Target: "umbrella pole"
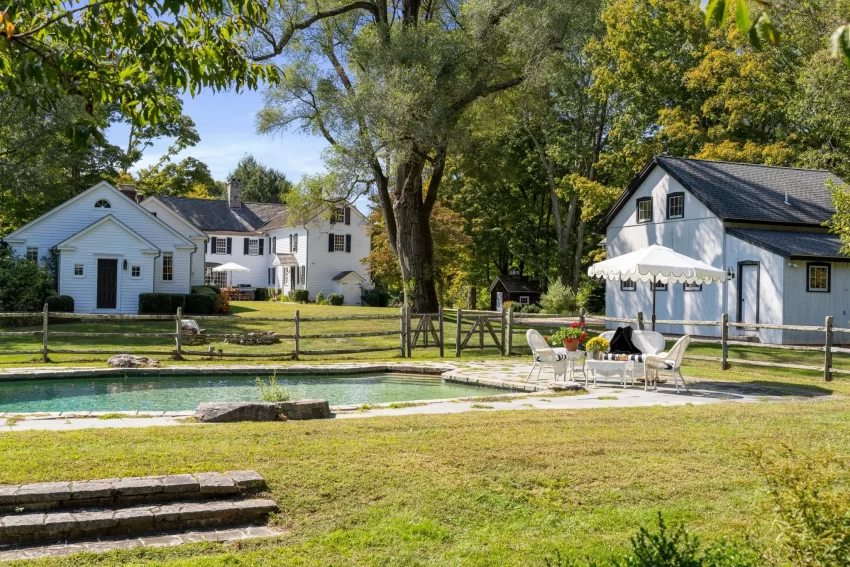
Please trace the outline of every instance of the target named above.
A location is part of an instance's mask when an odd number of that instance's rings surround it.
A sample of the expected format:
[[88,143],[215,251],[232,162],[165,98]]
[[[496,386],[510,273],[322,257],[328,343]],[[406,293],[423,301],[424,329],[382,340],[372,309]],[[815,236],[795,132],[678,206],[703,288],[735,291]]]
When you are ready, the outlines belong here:
[[656,311],[656,293],[657,283],[653,283],[652,286],[652,331],[655,331]]

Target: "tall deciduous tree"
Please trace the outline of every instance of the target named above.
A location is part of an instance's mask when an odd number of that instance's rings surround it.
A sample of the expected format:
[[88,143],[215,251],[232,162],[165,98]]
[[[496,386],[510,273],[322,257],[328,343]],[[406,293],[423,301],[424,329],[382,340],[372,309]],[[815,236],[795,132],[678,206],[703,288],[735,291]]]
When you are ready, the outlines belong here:
[[584,0],[508,0],[497,2],[482,0],[403,0],[391,3],[381,0],[363,0],[354,2],[283,2],[282,15],[269,26],[259,26],[252,59],[263,62],[284,55],[286,65],[282,86],[270,92],[259,119],[260,131],[271,132],[294,125],[324,136],[332,146],[331,166],[347,169],[355,187],[369,186],[375,191],[383,213],[390,245],[397,258],[409,301],[421,312],[433,312],[437,307],[433,237],[430,222],[443,182],[447,154],[464,139],[460,120],[472,105],[490,103],[492,97],[536,77],[564,34],[585,23],[587,9]]
[[136,182],[136,188],[145,197],[162,195],[175,196],[189,196],[193,193],[204,195],[219,195],[220,191],[217,183],[206,164],[192,157],[188,157],[177,163],[158,164],[140,170],[137,175]]
[[243,183],[243,190],[242,197],[244,201],[270,203],[285,203],[285,196],[292,189],[293,185],[286,177],[284,173],[262,164],[249,154],[240,159],[234,171],[229,174],[228,178],[235,177],[241,179]]

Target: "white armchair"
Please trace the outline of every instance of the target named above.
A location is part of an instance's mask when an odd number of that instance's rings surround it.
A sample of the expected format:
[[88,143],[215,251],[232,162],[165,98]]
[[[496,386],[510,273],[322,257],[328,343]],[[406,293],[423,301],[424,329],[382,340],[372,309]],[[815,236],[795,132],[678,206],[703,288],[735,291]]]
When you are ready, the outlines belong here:
[[679,386],[677,378],[677,374],[687,392],[690,393],[680,369],[684,354],[690,342],[690,337],[686,335],[680,338],[669,351],[647,356],[644,358],[645,390],[650,381],[657,385],[659,371],[666,370],[671,371],[677,393],[679,390]]
[[553,368],[553,373],[557,378],[557,363],[561,362],[567,359],[567,355],[552,349],[539,332],[533,329],[529,329],[526,334],[528,344],[532,351],[534,363],[530,372],[526,379],[527,383],[536,367],[538,371],[537,378],[538,380],[544,365],[551,365]]

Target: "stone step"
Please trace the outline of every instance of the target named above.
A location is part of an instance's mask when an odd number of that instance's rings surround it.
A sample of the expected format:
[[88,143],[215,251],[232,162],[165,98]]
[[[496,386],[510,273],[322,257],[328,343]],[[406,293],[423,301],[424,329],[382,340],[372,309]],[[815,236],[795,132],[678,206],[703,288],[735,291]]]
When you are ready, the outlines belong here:
[[236,496],[241,493],[265,488],[265,480],[253,470],[220,473],[204,473],[141,477],[134,477],[65,482],[53,482],[17,485],[0,485],[0,514],[17,513],[43,510],[66,509],[100,508],[190,500],[202,500]]
[[0,544],[56,543],[71,540],[91,538],[178,532],[195,529],[245,525],[264,522],[270,513],[278,510],[274,501],[265,499],[246,499],[240,500],[171,503],[160,505],[137,506],[114,509],[75,511],[52,511],[30,513],[8,514],[0,518]]

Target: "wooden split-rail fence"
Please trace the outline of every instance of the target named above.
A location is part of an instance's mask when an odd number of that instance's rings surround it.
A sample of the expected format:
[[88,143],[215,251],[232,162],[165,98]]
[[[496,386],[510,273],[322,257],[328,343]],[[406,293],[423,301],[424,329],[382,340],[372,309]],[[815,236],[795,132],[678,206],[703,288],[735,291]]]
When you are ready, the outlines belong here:
[[[175,357],[180,360],[183,356],[248,358],[297,359],[302,356],[319,356],[383,352],[394,352],[403,358],[410,357],[416,349],[436,349],[440,357],[445,357],[449,346],[453,346],[455,358],[467,349],[495,349],[504,357],[514,353],[514,335],[530,328],[551,329],[578,321],[586,324],[589,332],[603,332],[606,323],[633,324],[643,330],[649,323],[639,311],[634,318],[586,316],[583,310],[576,314],[544,314],[516,313],[510,308],[500,312],[441,308],[435,313],[413,313],[409,307],[401,307],[398,314],[376,315],[349,315],[338,317],[302,317],[297,309],[293,317],[244,317],[213,315],[192,315],[187,317],[199,321],[233,322],[243,325],[259,321],[287,328],[285,333],[275,331],[278,339],[291,341],[292,350],[260,353],[195,350],[184,345],[182,308],[173,315],[142,315],[51,313],[46,304],[42,313],[0,313],[0,319],[40,320],[41,330],[0,331],[0,337],[41,337],[41,348],[22,350],[4,350],[0,342],[0,355],[40,355],[45,363],[52,354],[89,355],[113,355],[129,352],[121,350],[55,348],[50,345],[50,338],[170,339],[175,346],[169,350],[141,347],[131,349],[132,354]],[[720,344],[722,356],[685,355],[688,359],[720,362],[721,369],[728,370],[732,364],[763,366],[822,372],[825,380],[831,380],[834,374],[850,375],[850,370],[833,366],[833,353],[850,354],[850,349],[835,347],[835,334],[850,334],[850,328],[835,327],[833,317],[827,316],[823,326],[805,326],[731,322],[725,312],[719,321],[655,320],[655,325],[721,327],[720,338],[692,338],[693,343]],[[822,333],[823,345],[783,345],[756,343],[731,339],[728,331],[732,328],[767,329]],[[68,331],[49,322],[57,319],[69,319],[87,322],[115,322],[170,321],[174,323],[174,332],[152,332]],[[754,346],[773,349],[824,353],[823,364],[819,366],[729,357],[729,346]],[[321,322],[378,321],[398,321],[397,330],[375,330],[348,332],[310,332],[310,325]],[[327,339],[358,339],[397,336],[397,343],[378,346],[360,346],[331,350],[304,349],[303,341]],[[445,328],[447,322],[454,323],[454,345],[447,345]],[[207,339],[221,339],[230,333],[204,334]],[[519,341],[525,347],[524,338]]]

